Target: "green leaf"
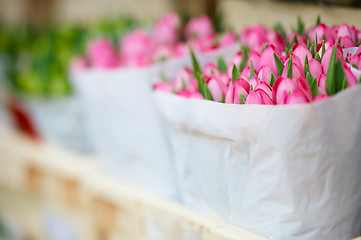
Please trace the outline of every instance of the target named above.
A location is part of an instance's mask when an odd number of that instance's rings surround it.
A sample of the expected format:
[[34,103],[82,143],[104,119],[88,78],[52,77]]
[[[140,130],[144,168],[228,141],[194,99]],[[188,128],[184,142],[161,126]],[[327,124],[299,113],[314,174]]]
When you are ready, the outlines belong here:
[[337,43],[337,45],[340,45],[341,43],[341,37],[339,37]]
[[290,51],[289,47],[286,47],[285,49],[286,57],[290,52]]
[[168,80],[164,73],[165,72],[161,72],[160,74],[160,78],[162,82],[168,82]]
[[336,76],[335,74],[336,78],[336,93],[342,90],[343,88],[343,81],[345,77],[345,75],[341,60],[339,58],[336,64]]
[[318,86],[317,79],[315,78],[314,77],[311,85],[311,90],[313,98],[318,95],[319,95]]
[[315,45],[314,42],[311,46],[310,52],[311,52],[313,58],[315,58]]
[[251,78],[255,76],[255,72],[253,64],[251,60],[250,61],[250,78]]
[[246,99],[241,92],[240,97],[243,105],[244,104],[246,103]]
[[315,27],[317,27],[320,23],[321,22],[320,15],[318,15],[316,20]]
[[202,73],[198,62],[195,56],[194,52],[192,48],[190,48],[191,57],[192,59],[192,63],[194,71],[193,73],[195,78],[197,79],[198,83],[198,88],[200,93],[204,96],[203,88],[201,79]]
[[273,29],[278,32],[284,37],[282,38],[286,38],[286,32],[282,25],[279,23],[277,23],[274,27]]
[[225,103],[225,97],[223,91],[222,94],[222,101],[220,102]]
[[304,23],[301,18],[302,17],[298,16],[298,33],[302,36],[303,36],[304,30],[305,26],[304,28]]
[[309,68],[308,57],[306,53],[305,60],[304,69],[304,73],[305,75],[309,72]]
[[261,55],[268,46],[268,43],[265,43],[260,53]]
[[219,70],[223,73],[227,72],[227,65],[224,60],[224,59],[220,57],[218,60],[218,66]]
[[320,53],[316,53],[315,58],[317,61],[321,63],[321,58],[319,54]]
[[242,58],[239,66],[239,70],[240,72],[243,71],[243,70],[245,67],[247,63],[248,57],[250,50],[248,47],[244,46],[242,46]]
[[310,45],[311,41],[310,38],[308,38],[307,43],[307,49],[310,50]]
[[348,82],[346,76],[345,76],[343,80],[342,89],[342,90],[347,88],[348,86]]
[[206,100],[214,101],[214,100],[208,87],[208,86],[205,81],[203,77],[202,76],[203,82],[203,88],[204,96]]
[[288,63],[286,75],[288,78],[292,78],[293,77],[292,66],[293,68],[292,60],[292,56],[291,54],[288,62]]
[[306,80],[310,88],[312,88],[312,84],[314,79],[313,78],[310,72],[307,72],[306,76]]
[[325,51],[325,42],[323,39],[322,44],[321,56],[321,60],[323,58]]
[[276,79],[273,73],[271,73],[270,85],[272,88],[274,84],[276,80]]
[[335,94],[336,92],[336,45],[335,45],[332,52],[329,63],[326,78],[326,90],[327,94],[331,96]]
[[250,84],[250,92],[253,91],[253,86],[254,85]]
[[318,49],[317,49],[318,47],[318,43],[317,32],[315,32],[315,42],[314,40],[315,47],[315,51],[316,53]]
[[233,65],[232,74],[232,84],[238,79],[240,78],[240,73],[235,64]]
[[359,84],[361,84],[361,75],[359,79]]
[[277,53],[273,53],[276,67],[278,75],[281,75],[285,66],[284,65],[280,58],[275,54]]

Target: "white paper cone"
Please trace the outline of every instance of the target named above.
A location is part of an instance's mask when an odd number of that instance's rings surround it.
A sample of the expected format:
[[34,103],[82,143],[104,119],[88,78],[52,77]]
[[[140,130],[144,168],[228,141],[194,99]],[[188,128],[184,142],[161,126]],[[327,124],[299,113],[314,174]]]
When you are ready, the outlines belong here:
[[226,220],[272,239],[311,239],[350,239],[361,234],[361,104],[361,85],[340,93],[328,100],[310,104],[280,106],[223,104],[204,100],[186,99],[170,94],[159,92],[154,93],[158,107],[167,126],[168,134],[177,167],[177,175],[180,179],[181,195],[186,204],[202,211],[220,216]]
[[44,139],[61,145],[72,150],[84,153],[89,153],[93,152],[94,148],[89,135],[89,130],[86,118],[83,104],[78,96],[72,96],[57,98],[37,98],[28,96],[24,96],[23,101],[30,113],[36,128]]

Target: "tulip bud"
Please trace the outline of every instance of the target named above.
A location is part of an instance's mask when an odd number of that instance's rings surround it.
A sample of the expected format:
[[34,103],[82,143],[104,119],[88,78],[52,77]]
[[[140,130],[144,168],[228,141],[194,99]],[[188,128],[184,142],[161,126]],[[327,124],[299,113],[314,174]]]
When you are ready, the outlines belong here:
[[324,74],[320,74],[317,79],[318,86],[319,90],[319,95],[327,95],[326,88],[326,75]]
[[[297,46],[293,51],[294,56],[297,56],[300,61],[301,65],[302,66],[298,66],[302,69],[304,69],[306,57],[306,55],[308,60],[312,59],[312,55],[310,51],[305,47],[301,45],[297,45]],[[293,56],[293,61],[295,61],[295,59]]]
[[278,77],[274,85],[273,97],[274,101],[278,104],[292,104],[307,103],[312,101],[312,94],[310,90],[309,86],[305,79],[301,77],[299,78],[291,78],[293,79],[288,78]]
[[241,104],[242,103],[241,96],[240,97],[241,93],[245,98],[247,98],[249,91],[250,87],[249,83],[245,80],[241,78],[239,79],[238,79],[229,87],[227,92],[226,94],[225,103]]
[[251,91],[246,100],[246,104],[256,104],[269,105],[273,105],[272,99],[269,96],[266,92],[261,89],[256,89],[258,90]]
[[225,96],[227,92],[227,88],[225,84],[218,78],[216,77],[212,77],[207,83],[209,89],[214,100],[214,101],[218,102],[222,101]]
[[91,66],[95,67],[104,68],[113,68],[119,66],[119,59],[117,55],[113,45],[112,44],[108,39],[104,38],[97,38],[99,39],[95,39],[90,42],[87,48],[87,55],[88,55]]
[[166,82],[161,81],[159,82],[158,82],[153,85],[153,89],[157,91],[168,92],[170,93],[173,92],[173,88],[171,84]]
[[183,91],[177,92],[177,95],[182,97],[190,99],[188,98],[203,99],[205,98],[198,92],[194,92],[186,90],[187,91]]
[[195,18],[191,19],[187,24],[185,30],[185,34],[188,39],[193,38],[204,39],[210,36],[214,35],[214,31],[212,23],[210,19],[205,15],[202,16],[197,18]]
[[319,75],[322,74],[322,67],[320,63],[315,59],[311,59],[309,62],[309,70],[311,74],[314,78],[318,78]]

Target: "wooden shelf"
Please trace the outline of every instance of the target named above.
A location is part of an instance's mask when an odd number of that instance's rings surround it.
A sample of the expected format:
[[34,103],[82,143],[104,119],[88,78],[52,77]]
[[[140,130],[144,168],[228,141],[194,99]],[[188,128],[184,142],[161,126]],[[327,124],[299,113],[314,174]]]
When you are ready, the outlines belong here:
[[41,142],[36,143],[22,136],[0,128],[0,204],[0,218],[7,223],[13,223],[12,228],[17,228],[29,239],[56,239],[51,236],[64,232],[70,236],[74,235],[79,239],[165,239],[200,239],[239,240],[264,240],[265,238],[238,227],[226,223],[220,219],[200,214],[176,202],[159,197],[99,170],[97,158],[92,156],[80,156],[50,144]]

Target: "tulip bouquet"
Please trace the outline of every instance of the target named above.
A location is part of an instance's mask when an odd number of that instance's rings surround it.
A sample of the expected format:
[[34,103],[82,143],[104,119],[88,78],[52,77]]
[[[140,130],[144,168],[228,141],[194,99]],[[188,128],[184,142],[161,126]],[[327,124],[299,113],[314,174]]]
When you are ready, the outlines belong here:
[[168,13],[153,25],[152,29],[138,28],[133,30],[122,36],[118,45],[107,38],[95,38],[88,43],[85,56],[76,56],[69,68],[78,91],[85,101],[87,117],[91,126],[92,139],[94,139],[96,149],[102,158],[102,167],[108,172],[144,187],[163,196],[176,197],[176,192],[173,165],[162,125],[152,97],[152,82],[157,79],[159,73],[167,74],[181,70],[185,66],[191,67],[192,63],[189,57],[190,45],[199,56],[200,62],[204,62],[212,56],[222,57],[228,61],[232,57],[228,52],[234,52],[239,46],[236,35],[230,31],[223,33],[216,33],[210,19],[205,16],[194,18],[183,24],[179,16],[174,13]]
[[135,24],[134,20],[123,17],[116,20],[105,20],[87,25],[54,24],[44,29],[36,29],[31,27],[19,26],[7,29],[8,34],[4,36],[0,30],[0,50],[5,56],[6,87],[9,87],[8,96],[5,103],[13,119],[14,124],[29,135],[35,138],[41,138],[61,145],[72,150],[89,153],[94,150],[88,135],[82,102],[77,94],[73,90],[69,80],[68,66],[74,52],[81,52],[86,39],[90,36],[101,34],[111,35],[112,32],[124,32]]
[[105,69],[130,67],[137,68],[149,66],[157,62],[163,61],[170,58],[179,58],[188,55],[190,46],[198,53],[204,53],[212,51],[225,46],[231,45],[237,41],[236,35],[232,31],[227,31],[223,34],[216,34],[215,30],[210,19],[205,15],[195,18],[190,19],[182,29],[181,18],[175,13],[169,12],[156,22],[151,31],[147,31],[147,29],[138,28],[131,31],[122,37],[118,47],[108,38],[101,37],[92,39],[88,44],[87,50],[84,57],[80,56],[75,57],[71,65],[71,71],[81,70],[85,68],[101,68]]
[[317,22],[316,26],[304,30],[304,26],[300,20],[297,32],[286,34],[281,25],[276,26],[276,35],[283,36],[274,43],[264,41],[266,35],[260,26],[242,31],[241,42],[247,44],[229,62],[220,58],[211,59],[205,64],[199,63],[192,52],[193,70],[185,67],[174,76],[161,76],[162,80],[154,84],[154,96],[165,126],[176,168],[176,174],[179,181],[181,198],[187,205],[204,212],[222,217],[226,220],[272,239],[349,239],[360,235],[361,213],[361,191],[360,187],[361,153],[359,149],[361,138],[361,102],[360,69],[360,31],[345,24],[333,27]]

